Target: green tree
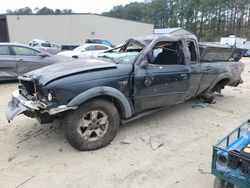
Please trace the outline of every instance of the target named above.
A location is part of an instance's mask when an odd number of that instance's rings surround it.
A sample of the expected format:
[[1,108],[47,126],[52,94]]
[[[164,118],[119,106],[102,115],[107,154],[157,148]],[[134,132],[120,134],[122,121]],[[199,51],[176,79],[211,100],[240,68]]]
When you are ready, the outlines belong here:
[[218,41],[221,36],[226,36],[233,34],[243,37],[250,37],[250,0],[177,0],[153,0],[148,3],[131,3],[124,6],[120,5],[114,7],[108,12],[103,13],[103,15],[114,17],[146,22],[154,24],[155,28],[174,27],[182,27],[197,34],[200,39],[206,41]]
[[43,7],[37,11],[37,14],[54,14],[55,13],[54,10],[47,7]]
[[32,14],[33,13],[31,8],[27,7],[23,7],[25,8],[16,9],[15,11],[9,10],[11,9],[6,10],[6,13],[9,14],[23,14],[21,15],[26,14]]
[[[37,14],[73,14],[73,10],[71,9],[62,9],[64,10],[56,9],[51,9],[47,7],[44,7],[40,8],[36,7],[34,10],[34,13]],[[33,13],[31,8],[27,7],[23,8],[17,9],[14,11],[9,9],[7,10],[6,11],[7,14],[31,14]]]

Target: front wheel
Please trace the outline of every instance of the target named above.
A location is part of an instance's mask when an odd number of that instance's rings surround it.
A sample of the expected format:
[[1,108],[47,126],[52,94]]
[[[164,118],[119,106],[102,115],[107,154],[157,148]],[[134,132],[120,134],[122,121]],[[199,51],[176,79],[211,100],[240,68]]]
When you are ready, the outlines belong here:
[[118,131],[120,123],[120,117],[118,112],[115,106],[110,102],[105,100],[99,99],[95,99],[84,104],[74,111],[69,112],[69,113],[63,122],[63,131],[66,138],[72,146],[79,150],[83,151],[99,149],[99,148],[107,146],[114,138]]

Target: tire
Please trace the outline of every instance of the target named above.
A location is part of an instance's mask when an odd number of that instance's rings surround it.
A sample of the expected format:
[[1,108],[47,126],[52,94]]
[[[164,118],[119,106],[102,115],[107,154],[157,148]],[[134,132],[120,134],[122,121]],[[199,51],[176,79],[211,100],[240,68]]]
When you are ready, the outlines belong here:
[[115,106],[110,102],[106,100],[99,99],[95,99],[80,106],[75,110],[68,113],[63,121],[62,129],[66,138],[71,145],[75,148],[82,151],[95,150],[107,146],[113,140],[117,133],[119,128],[120,122],[120,117],[118,112]]
[[214,181],[214,188],[240,188],[237,186],[232,184],[220,179],[221,178],[216,177]]

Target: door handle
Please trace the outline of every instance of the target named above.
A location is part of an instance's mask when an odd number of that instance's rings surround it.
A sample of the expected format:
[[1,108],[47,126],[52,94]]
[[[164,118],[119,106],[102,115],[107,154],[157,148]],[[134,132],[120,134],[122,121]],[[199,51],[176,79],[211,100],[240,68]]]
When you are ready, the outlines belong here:
[[152,75],[150,74],[146,74],[145,79],[144,77],[144,82],[145,86],[150,86],[152,83],[154,79]]
[[23,59],[18,59],[18,61],[23,62]]

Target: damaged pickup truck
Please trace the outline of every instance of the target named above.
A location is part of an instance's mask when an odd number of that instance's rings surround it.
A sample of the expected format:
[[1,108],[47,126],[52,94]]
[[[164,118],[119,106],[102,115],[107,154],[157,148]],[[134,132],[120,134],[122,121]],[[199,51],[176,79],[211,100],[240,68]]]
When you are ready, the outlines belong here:
[[167,35],[155,35],[142,37],[134,39],[130,39],[121,46],[117,48],[98,55],[98,57],[85,59],[79,59],[73,62],[57,64],[42,68],[25,74],[19,78],[20,84],[18,90],[14,92],[6,111],[7,120],[10,121],[19,114],[38,119],[42,123],[51,123],[58,118],[62,120],[62,128],[66,138],[72,146],[80,150],[94,150],[108,145],[114,138],[117,133],[120,124],[142,116],[161,108],[184,102],[193,97],[208,97],[214,92],[218,92],[226,86],[236,86],[242,82],[241,75],[244,69],[244,64],[239,61],[245,50],[232,47],[203,44],[198,44],[196,36],[190,35]]

